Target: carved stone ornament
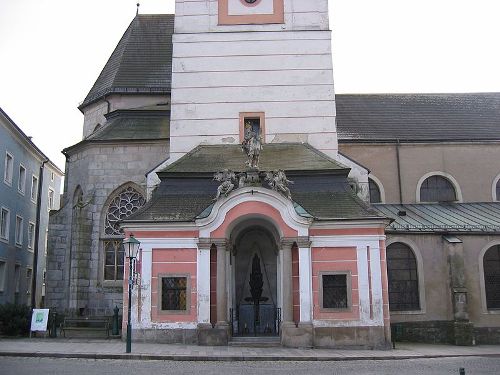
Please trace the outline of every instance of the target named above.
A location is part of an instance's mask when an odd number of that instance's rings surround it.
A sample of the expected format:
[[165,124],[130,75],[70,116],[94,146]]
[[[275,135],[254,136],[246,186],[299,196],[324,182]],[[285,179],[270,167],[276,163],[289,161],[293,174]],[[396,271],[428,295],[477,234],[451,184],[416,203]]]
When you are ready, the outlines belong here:
[[230,192],[234,189],[236,182],[237,184],[237,179],[236,174],[232,171],[228,169],[225,169],[221,171],[214,174],[213,180],[217,181],[221,183],[218,187],[216,196],[213,200],[218,200],[222,194],[227,197]]
[[244,138],[242,144],[242,149],[247,155],[248,159],[246,163],[247,167],[258,169],[259,160],[260,156],[260,152],[262,149],[262,143],[261,139],[260,134],[253,130],[251,124],[247,123],[245,126],[245,131]]
[[289,187],[288,189],[288,184],[293,184],[293,181],[288,180],[283,170],[279,169],[271,172],[266,172],[266,180],[271,188],[273,190],[283,195],[287,198],[291,200],[291,193]]

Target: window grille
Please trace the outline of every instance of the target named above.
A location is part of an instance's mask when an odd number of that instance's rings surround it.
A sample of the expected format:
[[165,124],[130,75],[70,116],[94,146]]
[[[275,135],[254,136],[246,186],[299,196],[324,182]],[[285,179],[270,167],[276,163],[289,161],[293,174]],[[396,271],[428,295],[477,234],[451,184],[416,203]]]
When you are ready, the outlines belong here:
[[376,182],[371,179],[369,179],[369,184],[370,202],[373,203],[381,203],[381,195],[380,190]]
[[348,308],[347,281],[347,274],[322,274],[322,297],[322,307],[324,308],[341,309]]
[[162,281],[161,300],[161,310],[171,310],[178,311],[187,310],[187,277],[163,277],[161,283]]
[[412,250],[406,245],[402,243],[395,243],[387,246],[387,258],[389,301],[390,311],[409,311],[420,310],[419,289],[418,281],[417,264],[415,256]]
[[483,263],[485,283],[486,300],[488,309],[500,309],[500,245],[496,245],[487,250],[483,258]]
[[420,201],[425,202],[451,202],[456,201],[456,193],[453,184],[449,180],[444,177],[437,175],[433,175],[426,179],[422,184],[420,188]]

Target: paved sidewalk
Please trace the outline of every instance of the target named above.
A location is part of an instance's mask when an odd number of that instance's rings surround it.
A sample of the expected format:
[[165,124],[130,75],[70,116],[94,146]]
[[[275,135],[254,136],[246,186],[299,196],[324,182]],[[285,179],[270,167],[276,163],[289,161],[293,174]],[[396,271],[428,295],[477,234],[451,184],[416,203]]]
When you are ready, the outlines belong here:
[[136,343],[132,343],[132,354],[125,354],[125,343],[119,340],[105,339],[64,339],[32,338],[10,339],[4,338],[0,340],[0,356],[41,357],[68,358],[166,360],[189,361],[332,361],[355,360],[386,360],[403,359],[477,356],[487,356],[500,357],[500,345],[488,346],[458,347],[459,346],[398,343],[396,350],[351,350],[329,349],[296,349],[276,347],[268,348],[224,347],[210,347],[187,345]]

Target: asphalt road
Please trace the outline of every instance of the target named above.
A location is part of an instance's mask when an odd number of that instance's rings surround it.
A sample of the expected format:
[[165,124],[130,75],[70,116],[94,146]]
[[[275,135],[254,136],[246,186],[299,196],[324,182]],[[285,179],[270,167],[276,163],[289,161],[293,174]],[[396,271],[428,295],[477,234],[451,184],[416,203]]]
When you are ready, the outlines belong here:
[[74,374],[89,375],[96,374],[127,375],[152,374],[157,375],[166,374],[241,375],[300,375],[304,374],[325,375],[337,375],[350,374],[363,375],[368,374],[393,375],[432,375],[459,374],[459,368],[463,367],[466,371],[466,375],[500,375],[500,358],[484,358],[478,357],[404,360],[320,362],[199,362],[163,361],[107,360],[68,359],[41,358],[0,357],[0,375],[23,375],[44,374],[51,375]]

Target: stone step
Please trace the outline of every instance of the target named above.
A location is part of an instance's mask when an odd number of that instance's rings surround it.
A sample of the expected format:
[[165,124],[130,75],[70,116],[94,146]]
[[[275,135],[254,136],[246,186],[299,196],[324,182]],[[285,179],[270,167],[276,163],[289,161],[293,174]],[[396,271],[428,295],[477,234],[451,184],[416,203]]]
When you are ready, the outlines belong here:
[[280,341],[280,337],[275,336],[271,337],[261,336],[255,337],[232,337],[229,342],[229,346],[240,347],[280,347],[281,345]]

